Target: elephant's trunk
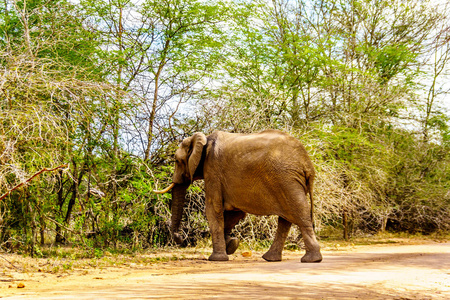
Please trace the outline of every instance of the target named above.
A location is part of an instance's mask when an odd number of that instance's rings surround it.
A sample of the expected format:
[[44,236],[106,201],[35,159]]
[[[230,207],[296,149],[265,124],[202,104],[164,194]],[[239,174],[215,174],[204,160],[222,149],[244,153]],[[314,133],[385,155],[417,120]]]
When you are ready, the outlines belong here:
[[183,241],[182,236],[178,232],[182,217],[186,193],[187,187],[188,189],[189,184],[175,184],[172,190],[172,204],[171,208],[172,212],[171,223],[171,233],[175,242],[180,245]]

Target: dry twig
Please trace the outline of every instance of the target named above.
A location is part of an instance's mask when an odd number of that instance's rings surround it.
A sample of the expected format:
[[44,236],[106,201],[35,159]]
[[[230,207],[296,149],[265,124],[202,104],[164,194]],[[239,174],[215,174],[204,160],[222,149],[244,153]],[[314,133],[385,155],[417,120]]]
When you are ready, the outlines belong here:
[[45,168],[39,171],[23,182],[20,183],[8,191],[0,197],[0,200],[2,200],[7,197],[10,193],[22,186],[26,184],[42,173],[45,172],[49,172],[54,171],[58,169],[66,168],[69,166],[66,164],[64,164],[51,169]]

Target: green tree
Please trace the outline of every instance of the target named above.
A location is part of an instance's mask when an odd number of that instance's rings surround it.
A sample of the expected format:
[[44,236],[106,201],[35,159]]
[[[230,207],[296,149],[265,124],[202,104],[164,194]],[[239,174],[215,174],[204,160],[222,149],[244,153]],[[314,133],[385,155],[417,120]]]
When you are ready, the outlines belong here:
[[[17,216],[23,220],[20,226],[24,231],[24,241],[30,241],[34,246],[35,234],[28,235],[26,231],[30,222],[33,232],[36,227],[36,220],[40,221],[41,242],[48,219],[57,224],[62,224],[61,218],[68,222],[73,203],[77,196],[71,196],[69,203],[64,204],[68,194],[79,195],[78,187],[84,171],[77,168],[77,154],[85,149],[86,135],[82,135],[87,124],[98,124],[102,119],[104,102],[115,88],[101,80],[102,74],[96,60],[96,48],[98,44],[92,32],[83,27],[75,6],[65,1],[48,2],[44,1],[5,1],[2,8],[6,12],[2,21],[2,41],[5,45],[0,54],[2,67],[1,136],[2,163],[0,168],[1,180],[1,190],[5,191],[28,178],[37,171],[69,162],[73,163],[68,173],[59,173],[59,190],[53,194],[53,184],[41,180],[24,187],[23,194],[19,191],[13,193],[8,199],[8,205],[3,206],[2,214],[8,217],[8,222],[3,223],[3,240],[7,236],[6,231],[13,224],[17,224]],[[62,182],[72,186],[69,181],[73,182],[74,189],[68,190],[64,198]],[[9,214],[10,208],[22,210],[21,214]],[[61,216],[67,204],[66,218]],[[24,196],[26,201],[20,201]]]

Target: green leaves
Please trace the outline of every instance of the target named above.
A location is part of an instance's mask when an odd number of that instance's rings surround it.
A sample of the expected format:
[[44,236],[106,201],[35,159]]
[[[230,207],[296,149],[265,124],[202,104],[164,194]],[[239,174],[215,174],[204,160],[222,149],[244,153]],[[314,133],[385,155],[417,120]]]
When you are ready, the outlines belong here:
[[[438,100],[448,93],[438,79],[448,74],[448,52],[446,32],[449,14],[434,7],[432,2],[417,0],[378,0],[344,1],[300,0],[249,1],[123,0],[39,1],[3,1],[0,6],[0,189],[4,190],[41,168],[70,162],[70,171],[49,175],[10,195],[0,214],[9,216],[4,221],[29,247],[37,238],[30,228],[55,228],[55,239],[61,241],[63,236],[81,242],[87,236],[100,246],[124,244],[138,247],[167,243],[169,237],[167,228],[169,195],[155,196],[150,192],[153,187],[167,185],[172,175],[171,161],[178,142],[197,131],[210,132],[217,129],[239,132],[253,132],[269,128],[277,128],[297,134],[313,154],[318,170],[318,210],[328,224],[340,223],[343,208],[361,229],[389,226],[388,219],[405,220],[418,228],[426,221],[426,228],[448,227],[448,157],[450,141],[449,120]],[[201,212],[203,197],[201,185],[189,189],[189,197],[195,200],[189,210],[188,221],[203,228],[207,226]],[[9,237],[0,236],[0,244]],[[422,91],[429,87],[428,96]]]

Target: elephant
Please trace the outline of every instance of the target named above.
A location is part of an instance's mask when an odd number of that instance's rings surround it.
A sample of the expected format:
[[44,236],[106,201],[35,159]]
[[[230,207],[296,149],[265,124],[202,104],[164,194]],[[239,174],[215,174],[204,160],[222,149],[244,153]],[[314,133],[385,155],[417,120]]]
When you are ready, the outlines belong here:
[[[301,258],[301,262],[320,262],[322,258],[319,245],[316,239],[313,226],[313,186],[315,175],[314,167],[305,148],[300,141],[288,134],[277,130],[268,130],[257,133],[246,134],[217,131],[207,136],[199,131],[182,141],[175,153],[175,166],[171,186],[155,193],[165,193],[172,189],[172,202],[171,233],[176,243],[180,244],[183,240],[178,232],[182,216],[186,190],[194,180],[204,179],[205,199],[205,210],[212,238],[213,252],[209,257],[209,261],[228,261],[229,255],[235,252],[239,244],[238,238],[231,236],[231,231],[239,221],[245,217],[247,213],[257,215],[278,215],[278,226],[274,240],[270,248],[262,257],[267,261],[281,261],[283,248],[292,223],[299,226],[304,240],[306,251],[305,255]],[[306,197],[309,192],[311,205]]]

